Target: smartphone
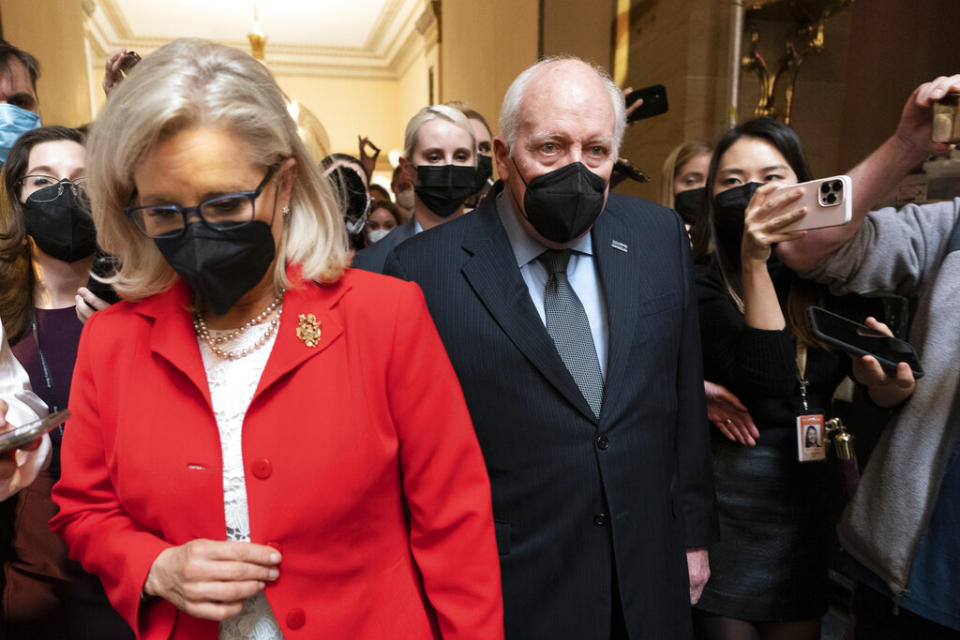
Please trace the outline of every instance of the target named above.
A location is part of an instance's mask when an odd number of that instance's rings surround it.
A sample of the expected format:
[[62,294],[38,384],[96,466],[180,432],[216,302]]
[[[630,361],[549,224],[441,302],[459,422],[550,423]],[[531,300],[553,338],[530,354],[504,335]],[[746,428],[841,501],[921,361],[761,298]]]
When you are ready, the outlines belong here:
[[0,434],[0,454],[8,451],[22,447],[52,430],[67,420],[71,413],[69,409],[64,409],[37,420],[25,424]]
[[119,266],[119,261],[115,256],[104,254],[96,257],[91,269],[91,276],[88,280],[86,287],[92,293],[110,304],[114,304],[120,300],[118,295],[111,285],[100,281],[92,276],[95,275],[104,278],[114,275]]
[[849,176],[841,175],[828,178],[815,180],[795,185],[784,186],[775,191],[773,195],[800,188],[805,192],[800,200],[794,204],[794,208],[806,207],[807,213],[803,218],[794,223],[783,228],[783,232],[838,226],[848,223],[852,217],[852,184]]
[[899,362],[906,362],[910,367],[916,380],[923,377],[924,373],[916,353],[910,344],[902,340],[882,334],[866,326],[819,307],[809,307],[808,313],[813,333],[820,340],[854,356],[872,355],[882,367],[889,370],[895,370]]
[[662,114],[668,112],[668,106],[666,90],[665,86],[659,84],[636,90],[627,95],[625,99],[627,108],[634,104],[638,99],[642,99],[642,104],[628,116],[628,123]]

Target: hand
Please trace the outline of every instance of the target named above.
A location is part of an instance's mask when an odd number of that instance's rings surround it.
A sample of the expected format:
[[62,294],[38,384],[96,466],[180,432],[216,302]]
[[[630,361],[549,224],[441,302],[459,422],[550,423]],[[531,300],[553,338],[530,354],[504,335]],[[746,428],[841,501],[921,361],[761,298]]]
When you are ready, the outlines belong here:
[[[876,405],[883,407],[892,407],[898,405],[908,398],[915,391],[916,383],[910,366],[904,362],[899,362],[895,372],[890,372],[882,368],[877,360],[872,356],[867,355],[861,357],[851,356],[853,363],[853,373],[856,380],[868,387],[868,393]],[[894,333],[884,324],[871,317],[867,317],[865,324],[870,328],[892,337]]]
[[[371,177],[376,165],[377,158],[379,157],[380,149],[373,145],[367,137],[358,136],[359,146],[359,159],[368,179]],[[366,149],[368,145],[375,150],[372,155],[367,154]]]
[[[18,468],[18,463],[15,455],[17,450],[10,450],[0,454],[0,480],[6,480],[15,474]],[[5,419],[8,408],[6,401],[0,400],[0,433],[7,432],[15,427],[7,423]],[[42,436],[19,448],[26,451],[31,451],[37,449],[42,442],[44,436]]]
[[747,409],[734,394],[720,385],[705,380],[704,384],[707,401],[707,417],[729,440],[739,442],[746,446],[755,446],[759,433]]
[[279,552],[268,546],[245,542],[217,541],[198,539],[179,546],[166,549],[157,556],[146,579],[144,593],[149,596],[158,596],[170,602],[178,608],[195,617],[219,621],[242,612],[243,600],[262,591],[266,581],[276,579],[279,574],[277,566],[281,559]]
[[904,107],[894,136],[917,153],[918,160],[931,153],[938,154],[947,153],[954,146],[943,143],[935,143],[931,141],[932,127],[932,104],[942,98],[950,91],[960,91],[960,74],[948,77],[942,76],[920,86],[911,94]]
[[750,260],[765,263],[769,259],[772,244],[796,239],[804,236],[807,231],[781,231],[784,227],[801,219],[806,213],[806,207],[795,208],[795,204],[803,195],[802,189],[789,189],[775,195],[770,195],[784,185],[776,184],[766,184],[757,189],[745,211],[745,227],[741,249],[741,253],[744,263]]
[[[626,108],[626,112],[627,124],[630,125],[634,123],[629,120],[630,115],[636,110],[643,104],[642,98],[638,98],[633,104]],[[622,91],[624,98],[634,91],[632,87],[626,87]]]
[[124,77],[122,69],[122,64],[127,53],[127,49],[121,49],[112,52],[107,58],[105,66],[105,72],[102,84],[103,90],[108,95],[122,81]]
[[75,297],[77,318],[84,324],[94,312],[107,308],[110,304],[92,293],[85,287],[80,287]]
[[688,549],[686,552],[689,580],[690,600],[691,605],[696,604],[699,600],[703,590],[710,576],[710,571],[708,555],[708,550],[704,548],[697,549]]

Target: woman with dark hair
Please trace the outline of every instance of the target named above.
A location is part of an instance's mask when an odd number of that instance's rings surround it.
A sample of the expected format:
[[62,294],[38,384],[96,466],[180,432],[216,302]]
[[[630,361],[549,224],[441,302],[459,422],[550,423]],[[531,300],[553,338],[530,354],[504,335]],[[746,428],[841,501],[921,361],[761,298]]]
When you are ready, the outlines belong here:
[[371,205],[369,214],[363,232],[366,246],[370,246],[382,239],[394,229],[402,224],[402,216],[398,206],[389,200],[374,200]]
[[[28,372],[32,388],[53,411],[66,408],[83,320],[106,303],[85,289],[98,244],[85,193],[85,153],[83,133],[66,127],[48,126],[24,133],[12,148],[2,171],[6,197],[0,200],[3,230],[0,234],[0,314],[14,354]],[[59,478],[62,426],[51,432],[52,454],[50,466],[12,500],[17,503],[4,513],[4,526],[12,529],[12,548],[4,553],[2,638],[132,638],[132,632],[109,604],[98,579],[67,559],[67,547],[46,525],[57,509],[51,497],[52,486]]]
[[[759,431],[755,446],[745,446],[714,433],[712,442],[722,541],[710,549],[711,577],[695,610],[697,638],[712,640],[767,639],[811,640],[819,638],[820,619],[826,610],[829,468],[824,464],[799,464],[797,417],[825,412],[837,385],[851,369],[850,359],[841,353],[830,351],[814,338],[805,315],[809,305],[836,306],[822,286],[801,280],[771,255],[772,244],[798,238],[803,232],[782,231],[805,214],[804,208],[788,206],[803,193],[798,189],[778,192],[778,188],[812,179],[796,133],[772,119],[757,119],[735,127],[722,138],[714,152],[707,181],[706,224],[694,226],[694,254],[704,269],[698,281],[705,377],[729,388],[744,402]],[[778,206],[789,212],[771,219],[765,214]]]

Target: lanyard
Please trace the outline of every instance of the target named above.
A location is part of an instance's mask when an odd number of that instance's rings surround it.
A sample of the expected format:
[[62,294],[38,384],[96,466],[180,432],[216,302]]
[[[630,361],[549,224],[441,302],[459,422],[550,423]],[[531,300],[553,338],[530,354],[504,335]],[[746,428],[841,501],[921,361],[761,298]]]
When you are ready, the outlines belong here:
[[805,376],[806,370],[808,350],[806,344],[797,344],[796,351],[797,377],[800,387],[802,407],[804,411],[809,411],[807,390],[809,383]]
[[[48,392],[48,401],[50,405],[50,412],[54,413],[60,410],[55,400],[56,396],[53,377],[46,358],[41,347],[39,336],[38,325],[36,318],[32,319],[32,331],[36,346],[40,362],[45,385]],[[61,436],[63,432],[63,425],[61,422],[59,429]]]

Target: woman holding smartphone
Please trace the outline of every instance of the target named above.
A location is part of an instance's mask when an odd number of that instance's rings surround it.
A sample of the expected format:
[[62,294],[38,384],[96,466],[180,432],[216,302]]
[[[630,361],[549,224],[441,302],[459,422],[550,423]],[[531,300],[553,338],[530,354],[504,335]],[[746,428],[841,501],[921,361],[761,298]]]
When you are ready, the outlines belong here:
[[[738,126],[721,138],[712,160],[707,181],[707,223],[695,228],[694,254],[704,266],[698,285],[706,378],[726,386],[744,402],[759,431],[755,446],[747,447],[713,433],[713,451],[722,541],[711,549],[711,577],[694,612],[697,637],[708,640],[772,639],[809,640],[819,639],[820,619],[825,612],[829,529],[828,500],[831,489],[829,468],[824,462],[799,463],[805,432],[798,433],[800,416],[826,413],[837,384],[852,370],[848,356],[828,349],[813,337],[805,312],[809,306],[839,305],[822,287],[800,279],[772,256],[771,245],[799,237],[802,233],[781,230],[806,214],[802,207],[788,206],[802,196],[802,190],[777,190],[812,178],[795,132],[771,119],[757,119]],[[896,404],[905,397],[878,387],[870,390],[875,401]],[[788,211],[771,219],[766,213],[775,208]],[[873,385],[876,380],[862,375],[862,382]]]
[[[28,372],[32,388],[52,411],[66,408],[83,320],[106,303],[85,289],[97,249],[97,235],[89,211],[85,188],[86,154],[82,132],[67,127],[47,126],[24,133],[13,146],[3,168],[3,181],[7,197],[2,205],[3,232],[0,237],[0,314],[15,356]],[[51,488],[59,478],[63,427],[51,431],[52,455],[49,467],[39,473],[35,481],[4,506],[6,525],[12,529],[12,541],[4,552],[4,574],[2,638],[131,638],[132,632],[110,606],[97,577],[82,571],[77,563],[68,561],[66,546],[46,525],[57,509],[51,498]]]

